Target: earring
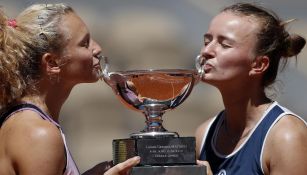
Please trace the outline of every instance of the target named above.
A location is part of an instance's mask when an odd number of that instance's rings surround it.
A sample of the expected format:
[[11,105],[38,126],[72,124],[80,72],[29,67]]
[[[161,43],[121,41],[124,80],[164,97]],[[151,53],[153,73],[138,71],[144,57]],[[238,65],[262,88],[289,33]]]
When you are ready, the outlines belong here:
[[51,83],[51,84],[55,84],[59,83],[60,79],[59,75],[57,74],[49,74],[49,76],[48,77]]

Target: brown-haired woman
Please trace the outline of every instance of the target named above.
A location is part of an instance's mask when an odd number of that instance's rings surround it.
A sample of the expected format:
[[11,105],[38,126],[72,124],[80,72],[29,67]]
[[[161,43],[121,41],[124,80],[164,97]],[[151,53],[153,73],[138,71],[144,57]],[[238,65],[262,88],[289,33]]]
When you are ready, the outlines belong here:
[[204,75],[201,80],[218,88],[222,96],[225,109],[218,114],[201,125],[196,132],[198,153],[201,164],[211,165],[211,170],[207,173],[220,175],[265,174],[307,174],[307,126],[304,120],[276,102],[267,97],[264,89],[275,81],[280,63],[284,66],[291,57],[296,56],[305,45],[305,39],[298,35],[289,34],[285,29],[287,22],[283,22],[273,13],[260,6],[247,3],[238,3],[225,8],[211,22],[208,30],[204,37],[204,45],[201,51],[201,55],[204,61]]

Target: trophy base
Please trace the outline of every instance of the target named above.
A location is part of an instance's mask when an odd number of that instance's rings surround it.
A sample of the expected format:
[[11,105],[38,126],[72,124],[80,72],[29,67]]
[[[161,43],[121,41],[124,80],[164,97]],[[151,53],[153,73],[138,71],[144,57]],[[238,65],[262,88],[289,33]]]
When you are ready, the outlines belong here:
[[147,166],[133,167],[131,173],[131,175],[145,175],[143,174],[150,175],[207,175],[205,166],[193,165],[179,165],[177,166]]
[[143,132],[135,133],[130,134],[130,137],[133,138],[139,138],[137,139],[146,138],[154,138],[152,137],[156,138],[169,137],[179,137],[179,134],[175,132],[162,131],[158,132],[159,131],[150,132],[146,132],[147,131]]
[[119,139],[113,140],[113,163],[116,164],[120,163],[134,156],[140,156],[141,160],[139,165],[143,166],[154,165],[162,166],[185,165],[195,165],[196,163],[195,141],[195,137],[163,137],[161,138],[135,138]]

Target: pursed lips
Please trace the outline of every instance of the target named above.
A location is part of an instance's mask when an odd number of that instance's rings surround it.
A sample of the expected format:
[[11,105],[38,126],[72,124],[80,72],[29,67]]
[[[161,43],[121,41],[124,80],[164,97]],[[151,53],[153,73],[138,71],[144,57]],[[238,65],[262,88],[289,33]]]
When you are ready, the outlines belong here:
[[204,69],[205,73],[208,73],[213,67],[210,63],[206,62],[204,65]]
[[95,68],[99,68],[100,66],[100,61],[98,60],[93,60],[93,67]]
[[96,69],[100,69],[100,64],[98,63],[96,64],[94,64],[93,68]]

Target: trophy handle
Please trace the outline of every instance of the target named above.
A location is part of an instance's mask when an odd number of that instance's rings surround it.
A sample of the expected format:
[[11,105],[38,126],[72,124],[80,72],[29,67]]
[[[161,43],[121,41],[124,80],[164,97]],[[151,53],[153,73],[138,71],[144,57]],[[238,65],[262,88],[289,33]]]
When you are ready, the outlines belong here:
[[99,59],[99,61],[101,72],[99,76],[105,80],[106,79],[110,79],[109,70],[109,64],[108,57],[101,55],[100,54],[97,58]]
[[205,63],[205,59],[202,55],[198,55],[195,59],[195,65],[198,75],[199,78],[196,79],[199,80],[203,77],[204,72],[204,68],[203,67]]
[[116,89],[113,87],[115,85],[111,78],[109,70],[110,65],[109,64],[108,57],[101,55],[98,56],[101,72],[99,76],[101,78],[111,87],[112,87],[113,91],[114,90]]

